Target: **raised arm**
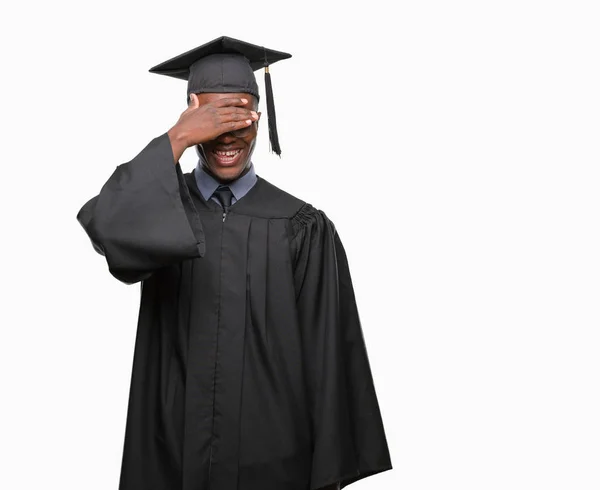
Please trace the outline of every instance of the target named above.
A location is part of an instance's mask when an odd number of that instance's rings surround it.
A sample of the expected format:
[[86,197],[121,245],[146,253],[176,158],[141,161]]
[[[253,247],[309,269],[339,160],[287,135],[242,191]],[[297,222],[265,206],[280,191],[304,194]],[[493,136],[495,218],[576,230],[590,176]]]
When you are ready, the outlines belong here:
[[192,201],[178,161],[186,148],[211,140],[225,132],[237,130],[247,126],[259,117],[256,113],[241,106],[247,103],[246,99],[235,97],[222,98],[207,104],[200,105],[196,94],[191,94],[189,105],[172,128],[166,133],[152,140],[133,160],[118,167],[102,188],[99,194],[87,202],[78,213],[77,218],[89,236],[96,251],[105,256],[111,273],[120,281],[130,284],[146,279],[157,269],[185,260],[203,256],[205,244],[202,224]]
[[204,235],[201,221],[193,204],[179,164],[174,162],[173,151],[169,137],[166,133],[154,139],[131,161],[118,166],[102,188],[99,194],[88,201],[77,214],[77,219],[88,235],[96,251],[106,257],[110,273],[124,283],[131,284],[148,278],[155,270],[186,259],[204,256]]

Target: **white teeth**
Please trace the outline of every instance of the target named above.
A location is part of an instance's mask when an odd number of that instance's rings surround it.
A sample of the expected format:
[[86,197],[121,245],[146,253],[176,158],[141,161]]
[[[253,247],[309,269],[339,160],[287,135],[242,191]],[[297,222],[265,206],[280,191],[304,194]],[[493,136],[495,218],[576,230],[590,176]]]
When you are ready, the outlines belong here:
[[240,150],[237,150],[233,151],[225,151],[227,152],[219,151],[215,151],[216,154],[222,156],[226,156],[231,157],[236,155],[242,151]]

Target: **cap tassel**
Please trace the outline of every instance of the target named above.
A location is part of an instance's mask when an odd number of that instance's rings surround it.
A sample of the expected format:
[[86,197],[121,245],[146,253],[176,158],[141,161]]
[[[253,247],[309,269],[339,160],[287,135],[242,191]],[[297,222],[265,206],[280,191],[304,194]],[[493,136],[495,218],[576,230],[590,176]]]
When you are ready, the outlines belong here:
[[279,142],[276,124],[276,117],[273,93],[271,79],[268,66],[265,66],[265,84],[267,103],[268,125],[271,150],[279,156],[281,155],[281,150]]

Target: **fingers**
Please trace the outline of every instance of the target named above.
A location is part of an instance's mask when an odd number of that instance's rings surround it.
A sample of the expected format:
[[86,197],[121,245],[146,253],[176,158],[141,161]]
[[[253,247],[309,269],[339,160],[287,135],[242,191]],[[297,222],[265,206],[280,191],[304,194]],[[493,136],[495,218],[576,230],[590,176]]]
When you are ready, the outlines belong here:
[[227,97],[218,99],[212,103],[216,107],[242,106],[248,103],[248,98],[241,98],[233,97],[231,98]]
[[228,107],[217,110],[222,122],[239,121],[249,119],[253,121],[258,120],[259,116],[257,112],[249,110],[236,107]]
[[217,114],[223,114],[221,115],[233,113],[244,114],[248,115],[250,117],[255,112],[249,109],[243,108],[241,107],[228,106],[216,109]]
[[223,126],[225,130],[225,132],[235,131],[236,130],[243,129],[251,125],[253,121],[250,119],[244,119],[246,120],[234,121],[228,122],[223,124]]
[[[223,126],[228,127],[232,125],[242,124],[241,128],[248,126],[256,120],[240,114],[232,114],[225,117],[223,117],[219,123]],[[238,128],[233,128],[236,129]]]

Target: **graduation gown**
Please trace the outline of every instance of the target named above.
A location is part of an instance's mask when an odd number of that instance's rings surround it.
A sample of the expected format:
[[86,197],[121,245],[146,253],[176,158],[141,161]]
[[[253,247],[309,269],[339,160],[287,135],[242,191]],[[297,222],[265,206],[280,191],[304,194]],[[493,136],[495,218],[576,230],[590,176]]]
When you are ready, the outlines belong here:
[[77,216],[97,252],[105,257],[110,273],[125,284],[141,283],[141,298],[130,389],[119,490],[314,490],[339,481],[342,487],[392,467],[344,249],[334,225],[323,212],[285,192],[260,177],[252,189],[224,214],[219,204],[201,197],[193,172],[185,174],[174,161],[167,133],[152,140],[132,161],[119,165],[99,193],[83,206]]

